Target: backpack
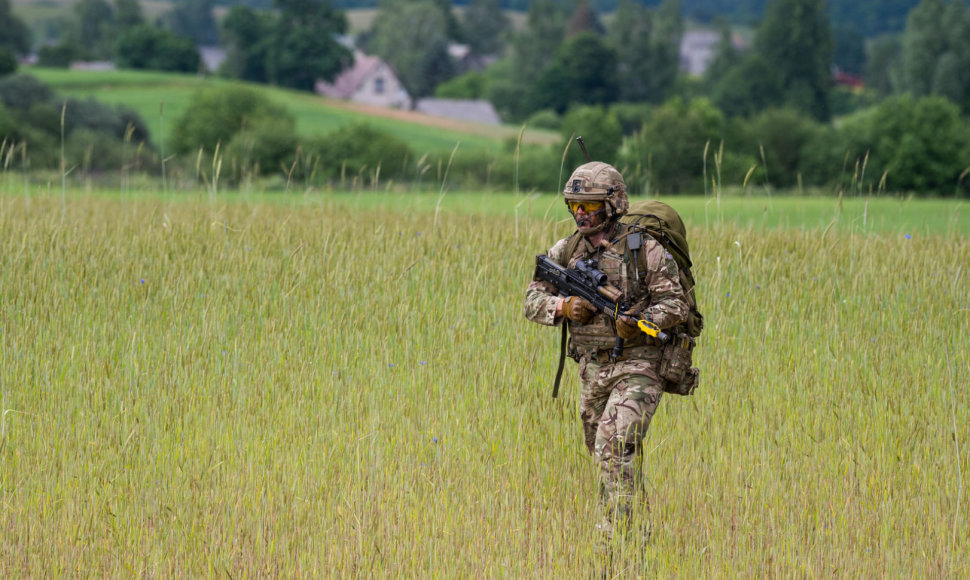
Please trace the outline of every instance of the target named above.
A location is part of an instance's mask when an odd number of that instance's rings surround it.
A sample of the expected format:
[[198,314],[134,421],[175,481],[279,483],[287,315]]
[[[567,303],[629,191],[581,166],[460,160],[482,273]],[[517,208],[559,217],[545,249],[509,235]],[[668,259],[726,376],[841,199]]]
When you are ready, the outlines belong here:
[[703,315],[698,311],[695,290],[695,281],[691,270],[692,266],[686,234],[686,228],[682,219],[674,208],[663,202],[656,200],[646,200],[633,203],[619,221],[632,226],[649,235],[664,247],[673,257],[678,266],[681,285],[684,290],[689,308],[686,331],[693,339],[699,337],[703,329]]

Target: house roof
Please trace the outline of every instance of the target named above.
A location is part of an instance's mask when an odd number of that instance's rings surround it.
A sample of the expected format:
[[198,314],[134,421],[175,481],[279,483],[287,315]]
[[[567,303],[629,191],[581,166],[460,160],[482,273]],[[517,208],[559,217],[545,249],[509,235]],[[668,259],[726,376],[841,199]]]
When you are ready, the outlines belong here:
[[357,51],[354,55],[354,64],[340,73],[333,83],[318,81],[315,87],[317,93],[333,98],[344,99],[350,98],[359,87],[377,70],[385,64],[380,58]]
[[485,100],[442,99],[435,98],[426,98],[418,101],[415,108],[420,112],[435,116],[458,119],[493,125],[501,124],[501,119],[490,102]]

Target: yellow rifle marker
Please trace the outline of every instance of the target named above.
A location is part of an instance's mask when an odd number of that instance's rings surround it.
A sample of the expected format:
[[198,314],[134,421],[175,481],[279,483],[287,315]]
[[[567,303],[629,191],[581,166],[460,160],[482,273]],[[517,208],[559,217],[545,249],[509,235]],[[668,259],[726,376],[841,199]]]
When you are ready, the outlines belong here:
[[637,323],[640,330],[650,336],[658,339],[665,343],[668,339],[668,335],[661,331],[660,327],[656,324],[646,319],[639,319]]

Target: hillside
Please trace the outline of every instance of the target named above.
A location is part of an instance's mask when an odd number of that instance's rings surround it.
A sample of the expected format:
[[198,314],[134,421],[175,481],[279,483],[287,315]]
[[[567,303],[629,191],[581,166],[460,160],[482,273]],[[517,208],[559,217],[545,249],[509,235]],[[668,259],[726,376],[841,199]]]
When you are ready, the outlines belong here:
[[[148,124],[157,141],[190,104],[193,94],[203,86],[234,83],[264,91],[294,114],[299,132],[305,135],[321,134],[351,123],[368,122],[405,140],[419,153],[448,153],[459,143],[462,151],[483,149],[495,151],[502,147],[504,141],[518,138],[521,126],[491,126],[434,117],[416,112],[364,106],[327,99],[311,94],[272,87],[189,75],[134,71],[73,71],[32,67],[25,70],[51,86],[55,91],[66,96],[91,97],[110,104],[123,104],[136,110]],[[558,141],[558,134],[528,128],[523,134],[523,142],[545,144]]]

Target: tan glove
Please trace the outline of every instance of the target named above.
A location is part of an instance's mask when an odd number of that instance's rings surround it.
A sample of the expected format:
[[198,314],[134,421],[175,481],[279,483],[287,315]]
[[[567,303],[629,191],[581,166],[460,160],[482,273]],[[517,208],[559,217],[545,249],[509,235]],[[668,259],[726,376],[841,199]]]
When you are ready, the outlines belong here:
[[625,340],[630,340],[642,333],[638,326],[638,320],[633,312],[628,312],[616,319],[616,328],[617,336]]
[[563,301],[562,310],[563,316],[573,321],[583,324],[588,323],[596,312],[596,308],[588,301],[580,297],[574,296],[570,296]]

